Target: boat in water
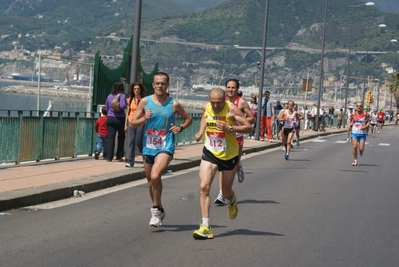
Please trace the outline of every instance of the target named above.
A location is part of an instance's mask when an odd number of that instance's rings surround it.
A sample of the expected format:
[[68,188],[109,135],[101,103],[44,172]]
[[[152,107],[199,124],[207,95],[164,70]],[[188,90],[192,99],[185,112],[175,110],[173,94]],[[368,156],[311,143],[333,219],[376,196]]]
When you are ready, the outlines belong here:
[[[22,81],[35,81],[37,82],[39,76],[34,74],[24,74],[14,73],[11,75],[12,79]],[[43,75],[40,76],[40,81],[43,82],[53,82],[53,80],[51,77]]]

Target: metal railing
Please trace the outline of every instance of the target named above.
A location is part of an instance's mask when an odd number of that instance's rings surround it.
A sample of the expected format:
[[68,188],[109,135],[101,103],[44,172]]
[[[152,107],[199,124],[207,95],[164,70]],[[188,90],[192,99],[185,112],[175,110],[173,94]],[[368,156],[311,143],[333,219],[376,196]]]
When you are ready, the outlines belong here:
[[[94,153],[97,134],[94,130],[95,122],[99,115],[98,113],[78,112],[61,112],[51,111],[45,117],[43,111],[2,111],[0,118],[0,163],[12,163],[19,164],[23,162],[35,161],[38,162],[47,159],[75,158],[82,155],[90,156]],[[188,144],[196,141],[194,137],[199,128],[202,113],[191,113],[193,120],[193,124],[175,137],[175,141],[177,145]],[[181,123],[181,119],[177,118],[177,125]]]

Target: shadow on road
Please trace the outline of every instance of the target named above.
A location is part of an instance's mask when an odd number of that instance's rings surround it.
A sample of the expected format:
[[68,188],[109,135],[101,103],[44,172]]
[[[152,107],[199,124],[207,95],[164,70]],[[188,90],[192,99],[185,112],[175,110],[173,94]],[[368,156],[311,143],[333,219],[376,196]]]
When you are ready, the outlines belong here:
[[252,236],[250,235],[257,236],[284,236],[286,235],[275,233],[270,232],[254,231],[246,229],[237,229],[235,230],[226,232],[215,236],[216,237],[221,237],[237,235],[245,235]]

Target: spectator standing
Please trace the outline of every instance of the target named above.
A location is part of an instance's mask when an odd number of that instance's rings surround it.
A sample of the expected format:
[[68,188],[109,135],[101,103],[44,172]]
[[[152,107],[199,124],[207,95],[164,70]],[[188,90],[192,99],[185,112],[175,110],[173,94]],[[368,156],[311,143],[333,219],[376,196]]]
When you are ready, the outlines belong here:
[[107,157],[107,145],[108,133],[106,124],[107,116],[107,112],[104,106],[101,110],[101,115],[96,121],[95,126],[95,130],[97,134],[96,148],[95,153],[95,159],[98,160],[100,154],[103,150],[103,158],[106,159]]
[[344,116],[342,107],[339,111],[337,118],[337,129],[340,129],[342,125],[342,121]]
[[333,105],[330,105],[329,110],[328,108],[328,113],[329,121],[328,123],[330,128],[331,126],[332,128],[333,122],[335,111],[335,109]]
[[310,129],[309,124],[309,120],[310,122],[309,117],[311,120],[311,116],[309,111],[307,107],[308,106],[304,106],[304,113],[303,111],[304,115],[304,131],[306,131],[309,126]]
[[257,100],[255,96],[251,96],[250,102],[249,106],[252,113],[254,117],[255,121],[252,125],[253,131],[249,134],[248,138],[253,139],[254,139],[254,132],[256,131],[256,127],[257,109]]
[[317,105],[318,104],[314,103],[312,108],[311,111],[312,120],[311,118],[312,126],[312,127],[314,131],[318,130],[316,128],[316,123],[317,109]]
[[273,103],[270,99],[270,93],[271,92],[267,91],[264,93],[264,97],[262,100],[261,119],[261,123],[260,140],[264,142],[265,134],[265,130],[267,133],[267,137],[269,142],[272,142],[271,121],[274,113],[273,108]]
[[146,90],[143,84],[139,82],[135,82],[130,85],[128,93],[129,97],[127,101],[128,101],[128,107],[126,119],[125,124],[125,133],[127,130],[128,136],[128,149],[125,167],[133,167],[135,162],[135,157],[136,145],[140,154],[142,153],[143,145],[143,125],[139,126],[140,127],[134,128],[130,127],[131,122],[134,118],[134,115],[141,100],[146,94]]
[[347,114],[345,114],[345,118],[347,121],[347,142],[351,142],[351,138],[350,135],[352,128],[352,127],[351,123],[350,118],[353,113],[353,106],[349,106],[347,112]]
[[[106,122],[108,134],[107,157],[107,162],[111,162],[113,160],[116,137],[116,134],[118,134],[117,144],[116,159],[117,161],[121,162],[125,161],[122,158],[124,154],[124,149],[125,133],[124,129],[125,121],[125,109],[127,105],[126,97],[124,93],[124,83],[120,81],[116,81],[113,85],[111,92],[108,96],[105,103],[105,108],[107,112],[107,120]],[[114,109],[110,103],[117,97],[119,97],[119,111]]]

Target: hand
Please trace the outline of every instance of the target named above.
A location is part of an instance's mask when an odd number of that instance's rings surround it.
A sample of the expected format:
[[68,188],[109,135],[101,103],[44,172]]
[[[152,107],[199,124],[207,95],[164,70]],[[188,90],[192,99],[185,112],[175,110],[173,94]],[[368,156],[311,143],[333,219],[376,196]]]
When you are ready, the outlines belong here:
[[152,114],[153,114],[151,109],[148,109],[146,113],[145,111],[145,117],[144,115],[145,120],[147,120],[151,118]]
[[195,134],[195,140],[198,142],[202,140],[202,135],[204,135],[200,132],[199,132]]
[[181,132],[180,126],[176,126],[172,123],[170,128],[169,130],[173,132],[175,134],[177,134]]
[[222,131],[227,131],[228,129],[228,127],[226,123],[227,122],[221,121],[218,120],[216,123],[217,130]]

